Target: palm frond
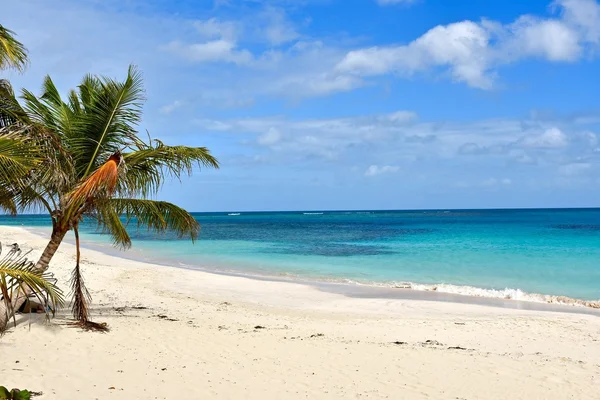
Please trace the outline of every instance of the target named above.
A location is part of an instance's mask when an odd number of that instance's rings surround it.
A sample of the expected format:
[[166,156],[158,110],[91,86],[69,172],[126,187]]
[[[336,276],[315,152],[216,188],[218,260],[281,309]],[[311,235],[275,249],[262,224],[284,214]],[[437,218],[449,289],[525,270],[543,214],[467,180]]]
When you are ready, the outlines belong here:
[[89,319],[88,305],[92,300],[91,296],[84,282],[80,267],[80,241],[78,223],[73,228],[76,241],[76,265],[72,273],[71,280],[71,293],[73,297],[72,309],[72,313],[77,322],[84,325],[88,323]]
[[180,179],[184,174],[191,175],[194,166],[209,168],[219,168],[219,163],[206,147],[169,146],[158,140],[152,142],[148,144],[141,142],[136,143],[137,150],[122,155],[125,167],[125,172],[117,185],[117,192],[124,196],[139,196],[146,197],[157,193],[161,187],[166,177]]
[[26,67],[28,60],[27,51],[23,44],[16,39],[13,31],[7,29],[0,24],[0,70],[9,68],[21,71]]
[[113,208],[105,204],[97,207],[92,217],[98,220],[98,226],[102,228],[103,233],[107,233],[111,236],[114,245],[123,249],[127,249],[131,247],[131,239],[119,215]]
[[0,210],[2,210],[6,213],[12,216],[16,216],[18,212],[18,209],[16,204],[14,200],[10,194],[9,195],[3,194],[1,190],[0,191]]
[[159,233],[168,231],[172,231],[180,237],[188,236],[193,240],[197,239],[200,229],[200,225],[192,215],[185,210],[169,202],[141,199],[134,199],[117,198],[107,200],[102,207],[110,207],[118,215],[123,215],[126,220],[126,225],[132,222],[136,223],[138,228],[145,227],[150,230]]
[[27,123],[27,116],[25,112],[18,102],[14,94],[11,84],[6,80],[0,78],[0,129],[16,123]]
[[31,122],[37,123],[44,126],[48,129],[60,134],[59,127],[54,119],[54,115],[48,106],[41,99],[43,96],[43,92],[39,99],[32,91],[25,89],[21,89],[21,97],[24,101],[24,108]]
[[31,121],[42,125],[59,137],[64,138],[68,138],[72,136],[80,136],[81,133],[75,134],[72,132],[79,127],[81,114],[74,111],[70,104],[65,103],[61,98],[59,91],[50,77],[46,76],[44,79],[40,97],[23,88],[21,97],[25,102],[24,107]]
[[89,320],[89,303],[92,303],[92,298],[86,286],[80,269],[80,265],[77,263],[72,273],[70,281],[71,293],[73,297],[72,308],[72,314],[76,321],[81,324],[86,324]]
[[70,144],[75,156],[79,177],[86,177],[107,159],[111,155],[135,143],[137,133],[134,127],[140,122],[143,103],[145,99],[141,74],[135,67],[130,66],[125,82],[119,82],[109,78],[93,79],[89,78],[80,85],[80,89],[82,96],[82,102],[85,106],[86,112],[82,117],[78,131],[80,135],[71,139]]
[[2,185],[22,177],[28,173],[30,169],[42,162],[39,152],[39,147],[25,136],[21,134],[19,130],[7,128],[0,128],[0,185]]
[[63,173],[66,167],[58,167],[60,163],[59,158],[63,154],[53,143],[53,136],[46,130],[38,129],[36,125],[24,125],[14,124],[14,125],[0,129],[0,206],[11,213],[21,210],[34,211],[38,210],[51,211],[48,201],[53,202],[55,188],[61,187],[66,179]]
[[14,313],[13,304],[14,299],[24,294],[25,288],[29,288],[40,297],[39,295],[43,293],[47,296],[48,300],[55,308],[64,306],[65,300],[62,291],[50,280],[51,276],[36,269],[35,264],[27,259],[28,253],[23,253],[19,250],[13,249],[5,254],[0,261],[0,291],[4,308],[4,312]]

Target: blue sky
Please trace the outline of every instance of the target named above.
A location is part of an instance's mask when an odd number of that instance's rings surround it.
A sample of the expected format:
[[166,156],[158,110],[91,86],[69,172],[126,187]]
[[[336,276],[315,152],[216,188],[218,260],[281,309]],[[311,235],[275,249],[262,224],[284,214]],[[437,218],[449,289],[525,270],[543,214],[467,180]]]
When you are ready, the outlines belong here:
[[31,66],[23,75],[8,74],[16,88],[39,89],[44,75],[49,73],[64,91],[77,85],[83,75],[91,72],[123,78],[129,63],[137,64],[144,73],[148,100],[141,129],[170,144],[207,145],[223,164],[219,171],[200,171],[188,180],[168,184],[159,196],[195,211],[326,209],[370,209],[600,206],[600,4],[597,0],[515,1],[417,0],[166,0],[80,1],[4,0],[0,22],[16,32],[30,50]]

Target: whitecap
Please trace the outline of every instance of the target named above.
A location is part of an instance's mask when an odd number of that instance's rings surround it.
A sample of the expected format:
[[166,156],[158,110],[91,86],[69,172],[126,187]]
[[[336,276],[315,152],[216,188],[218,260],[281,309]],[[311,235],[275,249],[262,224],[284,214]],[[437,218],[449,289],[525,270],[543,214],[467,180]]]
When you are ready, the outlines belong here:
[[469,286],[465,286],[446,284],[442,283],[438,284],[421,284],[410,282],[396,282],[391,285],[393,288],[417,290],[420,291],[434,291],[444,293],[463,295],[477,297],[495,298],[502,299],[526,301],[542,303],[579,306],[594,308],[600,309],[600,301],[584,300],[564,296],[529,293],[516,288],[494,289],[487,289]]

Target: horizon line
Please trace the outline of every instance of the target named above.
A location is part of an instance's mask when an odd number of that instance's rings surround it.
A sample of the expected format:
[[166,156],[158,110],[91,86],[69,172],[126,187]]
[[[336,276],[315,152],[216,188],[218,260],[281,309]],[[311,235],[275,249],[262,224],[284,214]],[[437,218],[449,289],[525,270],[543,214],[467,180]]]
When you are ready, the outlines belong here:
[[[600,206],[587,206],[583,207],[495,207],[485,208],[481,207],[467,208],[430,208],[396,209],[307,209],[285,210],[231,210],[209,211],[188,211],[189,213],[194,214],[238,213],[277,213],[324,212],[400,212],[423,211],[492,211],[547,210],[595,210],[600,209]],[[45,216],[49,213],[22,213],[16,215],[4,214],[0,214],[0,216],[6,217],[31,216]]]

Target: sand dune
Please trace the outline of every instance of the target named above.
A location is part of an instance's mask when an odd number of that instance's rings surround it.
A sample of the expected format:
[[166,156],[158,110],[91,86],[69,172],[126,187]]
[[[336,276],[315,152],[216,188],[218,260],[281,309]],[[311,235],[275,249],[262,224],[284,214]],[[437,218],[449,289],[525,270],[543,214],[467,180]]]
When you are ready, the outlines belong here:
[[[350,298],[294,283],[262,281],[159,266],[118,258],[87,249],[83,253],[85,279],[94,298],[93,313],[95,322],[107,322],[112,329],[108,334],[88,333],[66,326],[68,310],[46,325],[38,315],[18,317],[19,324],[0,339],[0,385],[44,392],[40,399],[375,399],[599,399],[600,378],[600,318],[590,315],[514,310],[465,304],[404,300]],[[47,241],[18,227],[0,227],[1,243],[19,242],[24,249],[33,248],[35,258]],[[64,243],[50,269],[65,283],[74,264],[74,247]]]

